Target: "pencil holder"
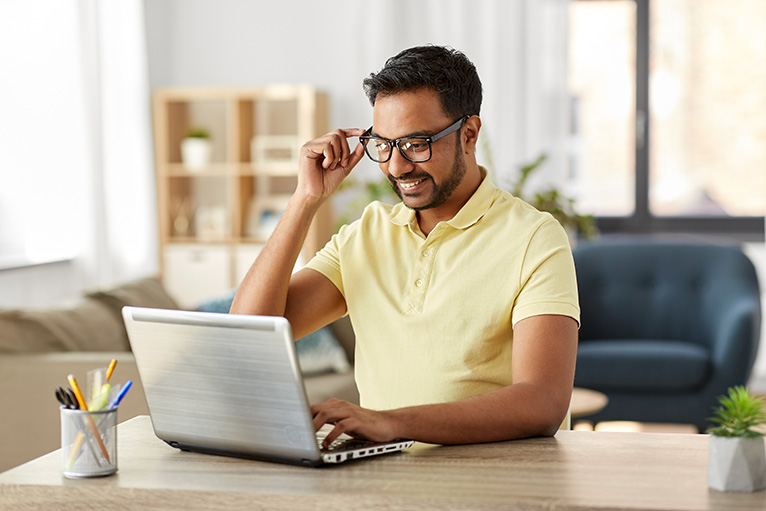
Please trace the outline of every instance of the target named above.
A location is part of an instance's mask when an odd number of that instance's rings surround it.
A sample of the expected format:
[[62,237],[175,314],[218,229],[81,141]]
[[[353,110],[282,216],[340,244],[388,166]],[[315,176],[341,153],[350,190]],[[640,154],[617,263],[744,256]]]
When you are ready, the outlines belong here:
[[115,473],[117,469],[117,409],[88,412],[61,407],[61,416],[62,473],[66,478],[82,478],[106,476]]

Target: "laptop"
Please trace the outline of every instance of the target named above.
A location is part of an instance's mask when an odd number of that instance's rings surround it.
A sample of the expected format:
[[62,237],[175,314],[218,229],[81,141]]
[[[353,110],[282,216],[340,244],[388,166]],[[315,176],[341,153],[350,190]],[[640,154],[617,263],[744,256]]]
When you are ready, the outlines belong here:
[[305,391],[289,322],[283,317],[252,316],[130,307],[124,307],[122,311],[130,343],[144,389],[151,419],[156,436],[173,447],[183,450],[311,466],[340,463],[352,459],[396,452],[412,446],[412,440],[399,440],[383,443],[354,439],[345,434],[328,449],[321,448],[321,441],[333,427],[327,426],[316,433]]

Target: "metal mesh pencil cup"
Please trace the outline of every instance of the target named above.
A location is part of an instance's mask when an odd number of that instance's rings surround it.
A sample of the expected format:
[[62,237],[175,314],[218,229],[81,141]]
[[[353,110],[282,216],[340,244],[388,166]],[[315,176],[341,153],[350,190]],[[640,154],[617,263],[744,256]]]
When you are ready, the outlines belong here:
[[82,478],[106,476],[115,473],[117,469],[117,408],[99,411],[88,411],[69,409],[61,407],[61,416],[62,473],[66,478]]

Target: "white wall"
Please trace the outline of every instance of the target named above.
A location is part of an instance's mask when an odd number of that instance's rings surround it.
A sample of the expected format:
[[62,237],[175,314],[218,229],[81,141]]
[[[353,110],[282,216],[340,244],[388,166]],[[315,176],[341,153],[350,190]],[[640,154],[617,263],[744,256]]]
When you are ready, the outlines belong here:
[[[484,84],[483,131],[491,138],[497,173],[510,172],[546,150],[551,157],[549,171],[563,176],[567,122],[566,88],[566,0],[485,0],[478,2],[459,0],[389,0],[373,4],[356,0],[290,0],[275,2],[255,2],[247,0],[169,0],[145,2],[149,55],[150,83],[153,88],[165,86],[252,86],[284,82],[307,82],[330,94],[332,127],[368,127],[373,114],[360,85],[364,77],[383,66],[385,59],[410,46],[431,43],[452,46],[466,53],[476,65]],[[355,172],[364,176],[378,176],[378,168],[365,160]]]

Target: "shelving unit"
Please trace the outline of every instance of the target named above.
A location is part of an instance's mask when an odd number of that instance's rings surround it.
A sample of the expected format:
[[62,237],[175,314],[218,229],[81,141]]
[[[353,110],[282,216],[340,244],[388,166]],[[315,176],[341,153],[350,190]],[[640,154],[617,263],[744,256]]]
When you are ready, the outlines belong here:
[[[301,144],[328,131],[328,103],[326,95],[306,85],[275,85],[258,88],[168,88],[155,91],[153,101],[160,243],[160,265],[163,283],[183,307],[191,307],[206,299],[236,287],[268,238],[297,182],[298,154]],[[210,134],[210,162],[195,170],[183,162],[181,144],[189,130],[194,127],[204,127]],[[319,212],[312,225],[302,252],[302,260],[307,261],[332,235],[332,219],[328,205]]]

